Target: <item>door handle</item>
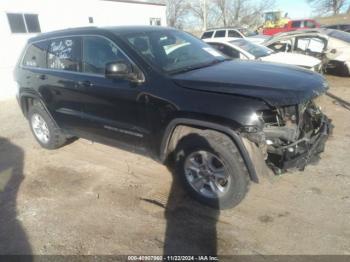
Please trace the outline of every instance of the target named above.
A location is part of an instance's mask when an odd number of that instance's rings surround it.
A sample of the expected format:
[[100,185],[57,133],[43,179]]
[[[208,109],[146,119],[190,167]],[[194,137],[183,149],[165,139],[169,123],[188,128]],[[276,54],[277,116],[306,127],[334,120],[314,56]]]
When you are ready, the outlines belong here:
[[92,87],[93,85],[90,81],[86,80],[88,81],[79,81],[77,82],[78,86],[83,87]]
[[39,75],[37,77],[38,79],[43,80],[47,79],[47,76],[44,74]]

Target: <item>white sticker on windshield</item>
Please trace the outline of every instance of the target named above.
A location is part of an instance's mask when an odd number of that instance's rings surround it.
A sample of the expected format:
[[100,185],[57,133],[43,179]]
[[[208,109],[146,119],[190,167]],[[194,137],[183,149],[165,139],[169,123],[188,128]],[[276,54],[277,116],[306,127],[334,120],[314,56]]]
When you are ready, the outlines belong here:
[[212,48],[205,47],[204,49],[203,47],[203,50],[216,57],[222,57],[222,53],[221,55],[219,52]]

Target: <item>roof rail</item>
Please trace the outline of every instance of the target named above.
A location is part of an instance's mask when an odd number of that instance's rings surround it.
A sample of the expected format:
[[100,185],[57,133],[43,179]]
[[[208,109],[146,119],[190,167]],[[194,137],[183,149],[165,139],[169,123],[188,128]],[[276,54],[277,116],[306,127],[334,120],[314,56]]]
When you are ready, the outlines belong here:
[[209,28],[205,31],[214,30],[223,30],[238,29],[242,29],[245,27],[239,26],[235,26],[237,27],[231,26],[227,27],[221,27],[213,28]]
[[57,33],[73,31],[78,30],[84,30],[95,29],[99,27],[93,26],[87,26],[85,27],[75,27],[63,29],[56,30],[42,33],[39,35],[53,34]]

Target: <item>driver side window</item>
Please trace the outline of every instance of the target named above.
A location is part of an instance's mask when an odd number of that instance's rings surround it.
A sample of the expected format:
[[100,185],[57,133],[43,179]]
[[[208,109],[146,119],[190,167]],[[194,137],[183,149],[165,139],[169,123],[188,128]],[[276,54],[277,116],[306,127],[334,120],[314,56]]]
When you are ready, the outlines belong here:
[[324,41],[323,41],[320,39],[315,37],[313,38],[297,38],[296,41],[297,50],[302,51],[306,51],[318,53],[322,53],[325,46]]
[[95,36],[88,36],[83,38],[83,61],[82,66],[83,72],[87,73],[98,74],[105,74],[105,68],[106,64],[111,62],[122,61],[127,62],[128,60],[118,47],[111,41],[101,37]]

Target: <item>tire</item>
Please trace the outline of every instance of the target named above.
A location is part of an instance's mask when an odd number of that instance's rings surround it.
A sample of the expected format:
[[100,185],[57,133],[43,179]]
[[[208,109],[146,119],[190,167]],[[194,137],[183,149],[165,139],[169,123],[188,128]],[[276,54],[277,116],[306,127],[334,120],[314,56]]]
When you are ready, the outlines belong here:
[[[43,148],[51,150],[59,148],[65,144],[67,140],[65,136],[61,130],[54,121],[40,102],[36,102],[30,108],[28,112],[28,118],[30,127],[33,135],[37,141]],[[38,127],[38,121],[43,124]]]
[[344,64],[341,68],[340,70],[341,74],[341,76],[345,77],[350,76],[350,70],[346,64]]
[[[180,140],[175,150],[175,167],[176,173],[180,178],[185,188],[192,197],[203,204],[218,209],[226,209],[231,208],[239,204],[244,198],[248,190],[249,182],[249,175],[243,160],[235,144],[226,136],[220,133],[212,131],[204,131],[197,133],[189,134]],[[203,158],[211,159],[209,166],[209,172],[203,165]],[[221,188],[216,192],[212,192],[213,179],[216,182],[214,188]],[[206,183],[202,189],[198,190],[202,185],[203,181]],[[199,169],[204,169],[204,171],[198,171],[198,165],[201,166]],[[215,180],[211,175],[214,174]],[[195,167],[193,169],[193,162]]]

